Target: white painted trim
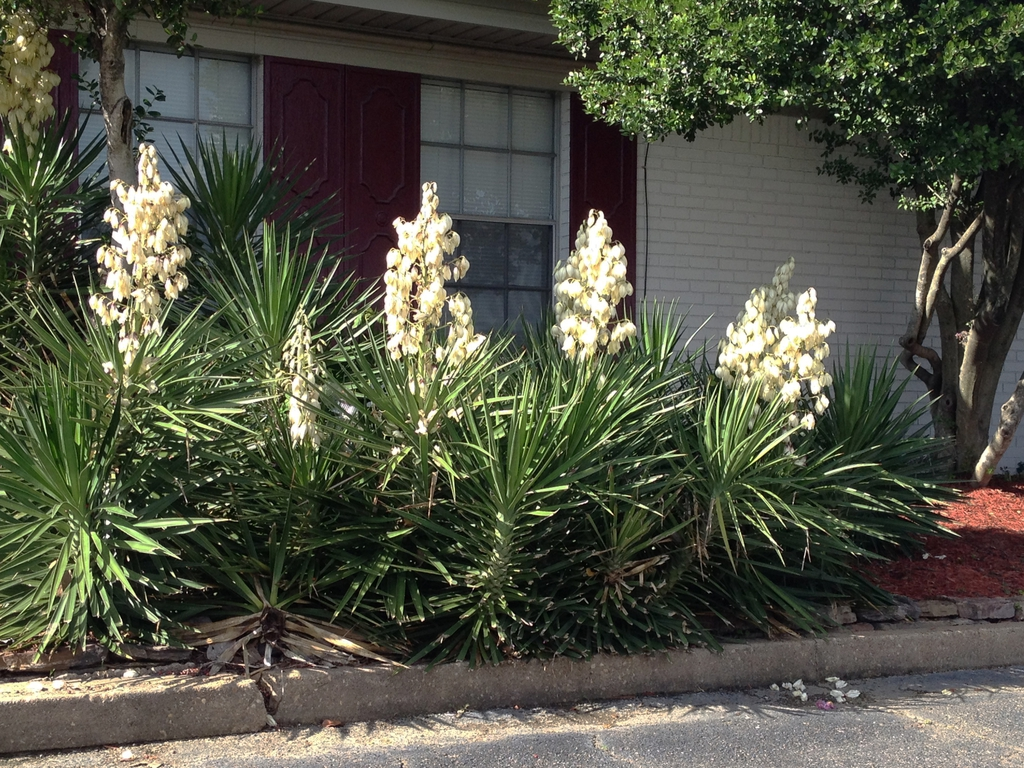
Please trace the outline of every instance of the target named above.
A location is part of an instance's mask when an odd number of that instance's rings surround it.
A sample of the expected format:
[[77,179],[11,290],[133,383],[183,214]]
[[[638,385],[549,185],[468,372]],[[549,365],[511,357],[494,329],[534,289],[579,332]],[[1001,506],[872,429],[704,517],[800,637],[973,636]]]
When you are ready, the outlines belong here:
[[636,211],[636,252],[633,256],[635,262],[637,286],[633,286],[638,305],[646,301],[648,297],[649,279],[649,248],[648,237],[650,208],[649,193],[649,187],[645,184],[644,161],[649,145],[643,136],[637,135],[637,148],[636,188],[637,192]]
[[263,142],[264,114],[265,97],[264,92],[264,63],[262,58],[257,58],[252,69],[252,87],[251,94],[253,128],[252,133],[254,141]]
[[[573,62],[559,58],[360,33],[264,20],[255,22],[234,19],[217,21],[198,16],[192,22],[191,31],[196,34],[196,46],[210,50],[257,56],[270,55],[396,71],[414,72],[422,75],[547,90],[566,90],[563,80],[573,68]],[[131,38],[142,42],[163,43],[167,39],[160,25],[148,19],[137,19],[131,26]]]
[[324,3],[421,17],[548,34],[557,34],[547,14],[548,2],[508,0],[486,2],[461,0],[319,0]]
[[[572,248],[575,229],[581,223],[570,221],[571,172],[570,159],[570,97],[568,93],[561,93],[558,102],[558,171],[559,175],[557,190],[559,202],[558,209],[558,229],[552,268],[560,260],[567,259]],[[552,294],[552,308],[554,305],[554,299]]]

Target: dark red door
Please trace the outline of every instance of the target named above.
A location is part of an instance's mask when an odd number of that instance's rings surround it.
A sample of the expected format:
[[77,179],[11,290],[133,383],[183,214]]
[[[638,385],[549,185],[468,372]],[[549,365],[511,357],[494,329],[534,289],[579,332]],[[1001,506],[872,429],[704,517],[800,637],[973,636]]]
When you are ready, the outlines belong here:
[[385,271],[386,252],[396,243],[392,223],[396,217],[414,218],[419,206],[419,75],[269,57],[265,63],[265,147],[283,147],[283,166],[293,174],[303,168],[294,190],[311,204],[331,198],[330,210],[343,216],[332,234],[343,234],[348,261],[354,274],[369,281],[379,280]]
[[[282,169],[294,183],[294,194],[304,199],[306,207],[329,200],[327,210],[330,214],[343,215],[345,127],[342,117],[344,93],[344,68],[340,66],[268,57],[264,66],[265,79],[264,147],[269,157],[281,153]],[[346,224],[343,220],[329,229],[328,234],[341,236]]]
[[348,251],[357,258],[356,272],[364,279],[378,279],[386,270],[386,254],[397,242],[392,223],[396,217],[413,218],[419,208],[419,146],[420,142],[419,75],[355,68],[349,68],[346,77],[347,184],[345,206]]
[[[596,120],[585,113],[579,97],[574,94],[571,99],[570,116],[570,213],[571,241],[575,242],[575,234],[592,208],[603,211],[614,234],[614,238],[625,246],[627,260],[627,278],[637,289],[636,254],[637,188],[637,142],[625,136],[616,128]],[[627,301],[627,312],[632,315],[636,301],[631,297]]]

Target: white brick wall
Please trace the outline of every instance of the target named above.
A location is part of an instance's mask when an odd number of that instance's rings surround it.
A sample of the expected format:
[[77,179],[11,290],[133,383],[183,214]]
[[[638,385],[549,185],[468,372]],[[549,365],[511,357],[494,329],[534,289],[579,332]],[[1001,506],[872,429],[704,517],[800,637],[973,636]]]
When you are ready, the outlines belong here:
[[[792,289],[817,288],[819,316],[834,319],[838,330],[831,343],[834,357],[849,345],[875,344],[884,355],[895,355],[898,337],[905,331],[913,296],[919,250],[913,215],[902,210],[884,193],[869,205],[860,202],[857,188],[817,174],[820,151],[789,117],[770,117],[762,127],[739,120],[729,126],[708,130],[691,144],[678,136],[639,147],[637,293],[640,298],[673,299],[688,316],[691,330],[712,317],[697,339],[717,344],[717,337],[739,311],[752,288],[770,280],[776,266],[792,255],[797,260]],[[1008,397],[1024,367],[1024,344],[1019,339],[1008,359],[995,410]],[[1001,462],[1011,469],[1024,459],[1024,434]],[[910,388],[915,398],[923,393],[923,386],[914,381]]]

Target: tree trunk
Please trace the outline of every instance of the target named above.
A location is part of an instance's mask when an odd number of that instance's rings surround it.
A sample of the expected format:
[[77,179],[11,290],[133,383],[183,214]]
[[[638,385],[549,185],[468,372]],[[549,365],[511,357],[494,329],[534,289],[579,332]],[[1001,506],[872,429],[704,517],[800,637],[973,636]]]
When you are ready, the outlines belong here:
[[[918,214],[918,229],[923,244],[914,311],[906,334],[901,339],[903,363],[925,383],[933,399],[931,411],[936,435],[954,438],[954,469],[983,485],[1006,450],[1024,408],[1024,384],[1019,385],[1021,405],[1012,398],[1004,407],[1001,422],[990,442],[990,427],[996,392],[1006,358],[1024,312],[1024,265],[1021,258],[1024,237],[1024,174],[1008,167],[984,173],[978,195],[973,203],[960,200],[961,181],[954,178],[945,207],[937,222],[934,211]],[[934,314],[938,316],[941,354],[925,344],[925,336]],[[981,262],[980,289],[974,297],[974,268]],[[975,257],[974,242],[979,232],[982,237],[981,259]],[[949,235],[951,246],[938,247]]]
[[[983,271],[974,320],[965,350],[961,379],[961,393],[965,404],[971,404],[962,424],[966,438],[960,446],[961,421],[958,416],[958,448],[960,469],[971,473],[976,483],[985,484],[997,467],[993,465],[1005,452],[1016,426],[1013,416],[1013,397],[1008,401],[997,429],[989,438],[995,395],[1008,352],[1016,336],[1024,310],[1024,263],[1021,256],[1024,243],[1024,173],[1015,169],[998,169],[983,176],[984,214],[982,257]],[[1013,427],[1006,430],[1012,420]]]
[[987,485],[992,476],[998,467],[999,462],[1009,447],[1015,432],[1024,413],[1024,374],[1018,381],[1012,396],[1005,402],[1001,409],[999,422],[991,440],[983,452],[975,467],[973,481],[975,486],[983,487]]
[[[1005,354],[1000,357],[992,354],[991,343],[978,341],[979,352],[975,355],[966,354],[960,373],[959,389],[956,413],[956,444],[957,470],[962,474],[973,474],[977,464],[988,443],[996,390],[1005,360]],[[987,335],[972,328],[968,340],[968,352],[975,337]]]
[[[954,210],[959,201],[960,181],[955,179],[949,191],[949,201],[938,220],[933,210],[919,210],[917,214],[917,230],[921,243],[921,254],[914,306],[906,334],[899,341],[904,350],[900,357],[902,364],[926,385],[928,392],[933,427],[936,437],[948,438],[950,447],[942,461],[951,470],[955,466],[956,384],[956,367],[950,368],[950,356],[940,354],[924,343],[934,313],[938,313],[941,327],[940,339],[944,353],[950,333],[947,325],[952,313],[948,295],[942,287],[944,274],[935,272],[941,268],[940,245],[948,233]],[[935,297],[929,305],[929,296]]]
[[128,29],[127,20],[112,0],[107,0],[93,10],[97,23],[98,36],[96,51],[99,68],[100,97],[107,141],[107,164],[111,183],[120,180],[132,185],[137,183],[132,132],[133,106],[126,93],[124,77],[125,66],[124,49],[128,42]]

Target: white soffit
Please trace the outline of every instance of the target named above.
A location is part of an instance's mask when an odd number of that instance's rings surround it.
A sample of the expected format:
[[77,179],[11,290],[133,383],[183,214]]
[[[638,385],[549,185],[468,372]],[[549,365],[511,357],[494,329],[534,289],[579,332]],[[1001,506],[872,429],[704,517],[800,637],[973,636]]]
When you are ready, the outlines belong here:
[[557,42],[557,34],[547,15],[548,4],[543,0],[477,0],[473,2],[466,0],[261,0],[262,20],[298,24],[311,24],[324,28],[438,42],[567,58],[568,54]]
[[[390,13],[436,20],[465,23],[534,32],[555,35],[555,30],[548,17],[548,3],[544,0],[433,0],[319,0],[315,2],[304,0],[311,5],[321,5]],[[263,1],[263,7],[268,10],[276,4],[275,0]]]

